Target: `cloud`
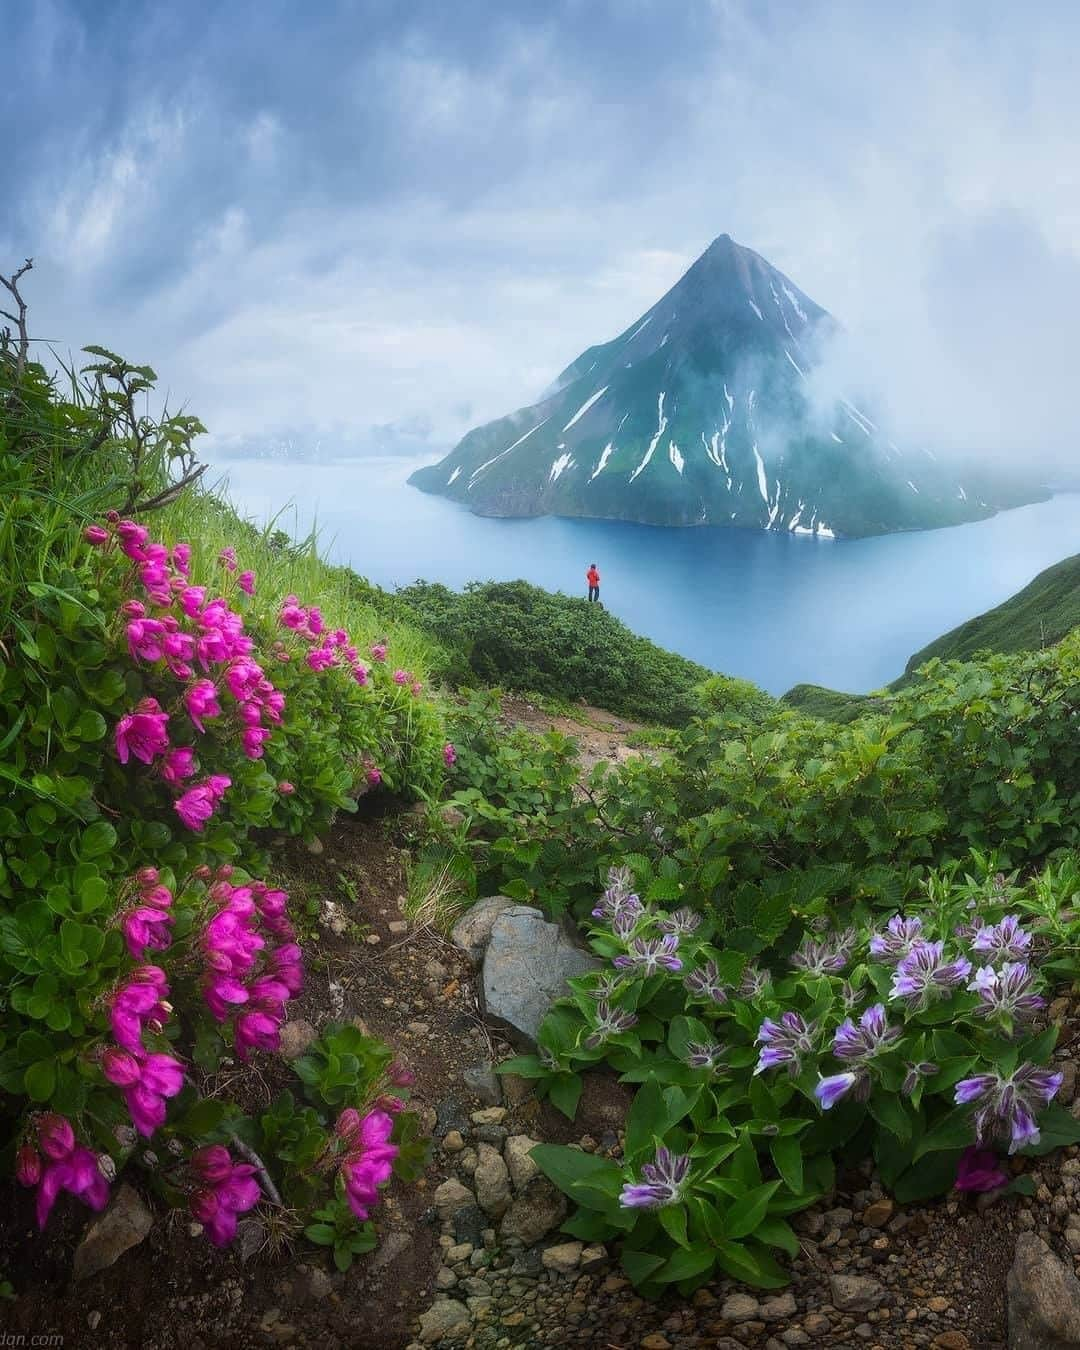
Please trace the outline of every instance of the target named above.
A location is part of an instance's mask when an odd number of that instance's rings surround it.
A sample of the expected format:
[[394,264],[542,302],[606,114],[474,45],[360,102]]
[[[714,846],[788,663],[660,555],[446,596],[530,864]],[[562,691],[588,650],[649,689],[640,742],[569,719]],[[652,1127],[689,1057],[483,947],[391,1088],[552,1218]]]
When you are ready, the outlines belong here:
[[1070,400],[1069,341],[1079,298],[1080,178],[1072,169],[1080,105],[1072,64],[1080,17],[1073,7],[875,6],[817,0],[807,4],[560,0],[549,6],[338,0],[306,13],[287,3],[91,5],[80,0],[47,0],[12,10],[9,67],[20,71],[19,92],[0,92],[0,121],[21,127],[0,170],[0,266],[33,252],[38,263],[29,292],[38,332],[73,346],[98,340],[155,365],[174,398],[188,401],[224,443],[310,439],[378,449],[393,426],[439,453],[476,422],[531,401],[580,350],[624,330],[722,230],[757,249],[840,319],[848,333],[825,373],[871,389],[902,435],[965,452],[1072,455],[1080,424]]

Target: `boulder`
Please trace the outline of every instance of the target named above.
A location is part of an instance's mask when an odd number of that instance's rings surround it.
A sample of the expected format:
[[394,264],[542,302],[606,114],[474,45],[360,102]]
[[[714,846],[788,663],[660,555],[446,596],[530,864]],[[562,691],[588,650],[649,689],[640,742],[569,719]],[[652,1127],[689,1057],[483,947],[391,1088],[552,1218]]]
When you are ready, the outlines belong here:
[[496,895],[479,900],[454,924],[450,935],[452,943],[463,951],[474,967],[479,967],[483,959],[485,949],[491,936],[493,925],[500,914],[507,909],[519,907],[510,897]]
[[503,1240],[516,1239],[526,1246],[536,1243],[561,1224],[567,1213],[567,1202],[565,1196],[545,1177],[536,1177],[511,1204],[500,1225],[500,1234]]
[[1080,1345],[1080,1281],[1052,1252],[1045,1242],[1033,1233],[1023,1232],[1017,1237],[1014,1260],[1007,1279],[1008,1319],[1008,1350],[1073,1350]]
[[433,1200],[440,1218],[444,1220],[451,1218],[458,1210],[475,1203],[475,1197],[471,1191],[454,1177],[443,1182],[434,1192]]
[[77,1281],[91,1276],[113,1265],[123,1253],[142,1242],[148,1234],[153,1222],[152,1214],[132,1187],[124,1183],[118,1187],[107,1209],[89,1225],[76,1250],[73,1263],[73,1278]]
[[532,1149],[538,1145],[538,1141],[526,1135],[513,1135],[506,1140],[503,1153],[515,1190],[521,1192],[539,1172],[538,1165],[530,1155]]
[[498,1150],[490,1144],[481,1143],[478,1150],[479,1158],[473,1179],[476,1189],[476,1197],[481,1209],[494,1218],[500,1218],[509,1207],[511,1199],[510,1179],[507,1166]]
[[502,1101],[502,1087],[492,1061],[484,1061],[464,1070],[462,1076],[464,1086],[477,1099],[489,1106],[498,1107]]
[[471,1317],[467,1308],[457,1300],[443,1298],[435,1302],[429,1310],[420,1316],[420,1339],[425,1345],[440,1341],[445,1337],[466,1334],[471,1327]]
[[567,980],[598,968],[602,963],[574,944],[560,925],[547,922],[539,911],[531,907],[514,905],[497,913],[483,960],[483,998],[486,1015],[509,1031],[514,1038],[529,1045],[534,1044],[539,1027],[554,1001],[568,993]]
[[864,1312],[877,1308],[884,1300],[886,1291],[880,1282],[872,1278],[850,1274],[835,1274],[830,1277],[833,1304],[838,1309],[845,1312]]

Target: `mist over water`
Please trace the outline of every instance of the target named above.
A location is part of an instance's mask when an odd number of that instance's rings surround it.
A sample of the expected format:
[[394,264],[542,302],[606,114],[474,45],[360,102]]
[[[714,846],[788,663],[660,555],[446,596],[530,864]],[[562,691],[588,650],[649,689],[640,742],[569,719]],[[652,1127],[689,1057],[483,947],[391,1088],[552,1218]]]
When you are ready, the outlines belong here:
[[405,478],[418,465],[412,460],[368,458],[318,466],[239,459],[219,466],[231,497],[244,514],[260,525],[273,517],[294,537],[317,525],[325,554],[390,589],[422,578],[459,588],[470,580],[523,578],[547,589],[585,595],[584,570],[595,560],[602,574],[602,603],[637,632],[719,671],[748,678],[775,695],[803,681],[858,693],[874,689],[899,675],[910,655],[942,632],[1006,599],[1044,568],[1080,550],[1080,494],[1065,494],[970,525],[857,540],[824,540],[758,531],[717,528],[676,529],[603,521],[548,518],[509,521],[478,518],[459,505],[406,486]]

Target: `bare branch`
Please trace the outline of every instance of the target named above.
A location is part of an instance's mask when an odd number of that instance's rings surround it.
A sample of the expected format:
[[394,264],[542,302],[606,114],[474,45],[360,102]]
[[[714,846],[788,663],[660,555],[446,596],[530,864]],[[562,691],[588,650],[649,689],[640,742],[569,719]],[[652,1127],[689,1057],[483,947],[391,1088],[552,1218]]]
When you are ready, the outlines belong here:
[[20,279],[33,268],[33,260],[29,258],[9,279],[0,274],[0,282],[11,294],[17,305],[18,314],[11,314],[6,311],[2,312],[5,317],[15,324],[18,331],[18,337],[16,363],[16,380],[21,379],[27,364],[29,353],[29,336],[26,322],[27,306],[20,293],[18,286]]

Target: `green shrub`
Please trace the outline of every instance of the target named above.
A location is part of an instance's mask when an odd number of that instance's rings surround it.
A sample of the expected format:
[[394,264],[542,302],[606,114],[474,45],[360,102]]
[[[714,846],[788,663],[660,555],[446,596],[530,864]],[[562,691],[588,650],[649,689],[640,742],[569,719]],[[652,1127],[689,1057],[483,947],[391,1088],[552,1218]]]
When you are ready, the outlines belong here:
[[472,675],[480,682],[593,704],[623,715],[678,726],[705,709],[698,687],[709,676],[709,671],[638,636],[600,606],[542,590],[523,581],[472,583],[460,595],[441,585],[419,582],[398,592],[396,598],[415,615],[416,621],[446,644],[461,649]]

